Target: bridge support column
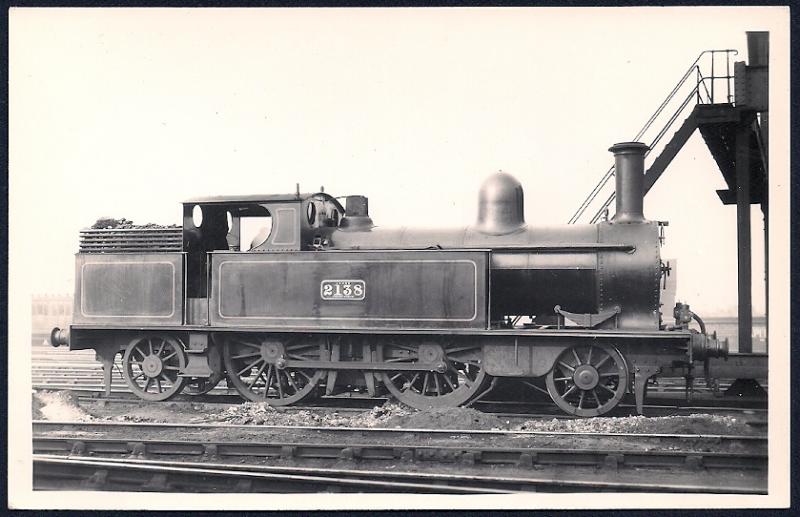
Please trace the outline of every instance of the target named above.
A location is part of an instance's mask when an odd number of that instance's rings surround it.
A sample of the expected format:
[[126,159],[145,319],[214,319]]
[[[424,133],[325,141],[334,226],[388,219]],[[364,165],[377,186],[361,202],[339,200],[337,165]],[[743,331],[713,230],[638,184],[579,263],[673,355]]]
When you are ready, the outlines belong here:
[[736,178],[738,272],[738,353],[752,353],[752,310],[751,231],[750,203],[751,199],[750,186],[750,136],[752,121],[752,116],[745,112],[737,127],[736,136],[735,158]]

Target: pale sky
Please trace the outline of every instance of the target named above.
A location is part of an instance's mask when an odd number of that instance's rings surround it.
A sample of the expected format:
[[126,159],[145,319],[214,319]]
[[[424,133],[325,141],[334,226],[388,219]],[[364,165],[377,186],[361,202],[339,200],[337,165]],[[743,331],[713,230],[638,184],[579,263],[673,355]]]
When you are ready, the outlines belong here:
[[[772,53],[789,47],[783,9],[659,8],[570,10],[547,9],[241,10],[161,9],[11,9],[10,22],[10,207],[12,262],[21,257],[25,267],[16,279],[35,293],[71,293],[79,230],[103,215],[164,224],[180,222],[180,201],[195,195],[293,192],[297,181],[304,191],[320,188],[336,196],[357,193],[369,196],[372,219],[380,226],[461,226],[474,223],[478,188],[484,178],[500,168],[523,182],[528,224],[564,224],[613,161],[607,147],[632,138],[698,54],[706,48],[738,48],[737,60],[747,60],[745,30],[771,30]],[[736,243],[735,206],[723,206],[714,191],[726,186],[700,135],[696,133],[645,200],[645,216],[670,222],[661,256],[679,260],[678,297],[702,314],[736,314]],[[763,312],[763,240],[760,208],[753,206],[754,311]],[[786,171],[770,171],[785,184]]]

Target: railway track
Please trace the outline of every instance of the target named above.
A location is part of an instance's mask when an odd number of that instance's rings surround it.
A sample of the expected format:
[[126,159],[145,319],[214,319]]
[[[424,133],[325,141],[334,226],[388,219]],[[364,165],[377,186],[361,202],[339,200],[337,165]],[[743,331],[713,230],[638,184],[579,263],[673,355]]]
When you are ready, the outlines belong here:
[[527,477],[466,475],[412,472],[393,472],[359,469],[335,469],[252,465],[248,466],[212,463],[162,462],[125,459],[121,460],[80,459],[43,455],[33,455],[34,490],[86,490],[237,493],[276,493],[349,492],[467,494],[505,494],[523,492],[652,492],[746,494],[765,494],[767,490],[745,483],[715,483],[699,486],[690,479],[675,479],[670,482],[649,483],[619,475],[602,481],[593,473],[574,474],[569,479],[543,472]]
[[[234,491],[243,478],[249,478],[249,491],[268,490],[270,476],[255,476],[230,473],[235,470],[282,476],[318,475],[308,469],[337,469],[338,479],[355,479],[355,484],[340,489],[362,491],[391,488],[382,484],[371,486],[363,481],[411,483],[394,491],[438,491],[442,482],[468,490],[501,491],[538,490],[555,491],[576,489],[628,491],[682,491],[720,493],[766,493],[766,439],[756,436],[692,435],[419,429],[332,428],[203,424],[136,424],[109,422],[34,422],[33,426],[33,453],[44,461],[34,468],[35,484],[43,489],[81,486],[94,489],[120,489],[115,479],[132,479],[122,472],[131,473],[141,489],[181,489],[192,472],[183,470],[167,471],[185,461],[193,464],[187,468],[217,470],[209,474],[211,479],[226,478],[217,489]],[[545,447],[526,443],[520,447],[498,446],[499,437],[507,444],[509,439],[553,438],[634,438],[639,448],[573,447]],[[671,449],[687,440],[734,444],[747,448],[747,452],[715,452]],[[163,438],[170,430],[181,432],[180,439]],[[642,444],[649,441],[660,444],[657,451]],[[394,479],[384,470],[376,477],[376,468],[391,469]],[[273,487],[274,491],[293,491],[279,484]],[[191,490],[204,491],[203,486],[190,486]],[[213,439],[213,431],[227,439]],[[658,482],[645,482],[645,478],[657,478]],[[314,491],[301,483],[302,491]],[[142,469],[142,465],[161,467]],[[229,438],[237,435],[248,440]],[[289,484],[302,481],[291,478]]]

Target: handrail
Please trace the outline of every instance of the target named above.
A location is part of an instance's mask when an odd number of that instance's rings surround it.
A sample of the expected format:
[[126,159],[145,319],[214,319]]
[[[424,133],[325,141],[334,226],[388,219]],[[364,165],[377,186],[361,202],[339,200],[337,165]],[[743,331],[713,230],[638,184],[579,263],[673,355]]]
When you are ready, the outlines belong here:
[[[697,103],[703,103],[700,91],[700,84],[705,89],[709,104],[714,102],[714,79],[726,79],[727,85],[728,103],[732,98],[730,91],[730,81],[731,77],[729,63],[731,54],[738,55],[738,51],[734,49],[709,49],[701,52],[697,57],[633,139],[631,141],[639,141],[650,128],[659,116],[692,74],[693,70],[696,74],[696,82],[692,95],[697,95]],[[615,168],[613,164],[606,172],[578,208],[569,220],[567,224],[575,224],[593,202],[615,173]],[[723,52],[726,56],[726,76],[713,76],[714,55]],[[706,78],[701,74],[699,63],[706,54],[711,54],[712,68],[712,75]],[[688,104],[688,100],[684,100],[679,109],[672,117],[665,128],[661,129],[662,133],[666,131],[680,112]],[[610,198],[604,202],[597,214],[603,212],[616,197],[613,193]],[[709,92],[706,80],[711,80],[711,92]],[[660,141],[660,136],[654,142]]]

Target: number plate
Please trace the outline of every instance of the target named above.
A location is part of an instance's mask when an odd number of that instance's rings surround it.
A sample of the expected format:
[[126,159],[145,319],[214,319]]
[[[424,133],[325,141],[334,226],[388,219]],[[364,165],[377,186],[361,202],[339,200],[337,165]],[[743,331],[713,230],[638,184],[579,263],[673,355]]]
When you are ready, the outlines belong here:
[[366,291],[364,280],[322,280],[320,288],[320,292],[322,300],[364,300]]

